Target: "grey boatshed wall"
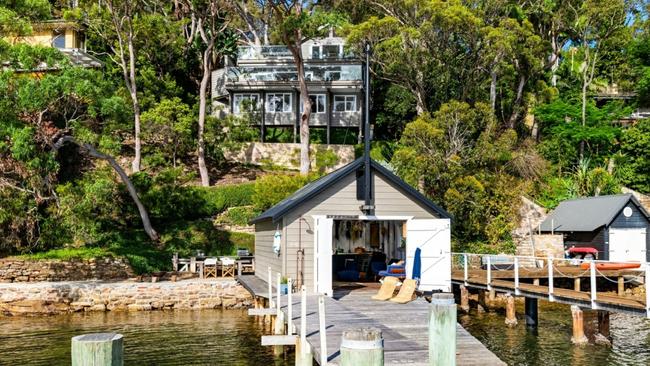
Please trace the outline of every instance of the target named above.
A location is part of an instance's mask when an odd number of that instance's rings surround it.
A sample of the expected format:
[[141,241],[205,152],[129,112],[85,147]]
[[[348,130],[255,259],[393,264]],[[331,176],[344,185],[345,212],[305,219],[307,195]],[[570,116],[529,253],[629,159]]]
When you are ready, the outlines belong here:
[[[357,199],[356,171],[352,171],[338,180],[314,197],[302,203],[286,214],[275,225],[270,218],[256,223],[255,237],[256,275],[264,280],[268,280],[268,265],[274,273],[279,272],[284,276],[296,279],[298,274],[298,253],[300,241],[304,250],[304,282],[309,292],[313,292],[314,276],[314,233],[315,229],[313,215],[365,215],[359,208],[365,202]],[[372,174],[375,199],[375,216],[408,216],[418,219],[431,219],[440,218],[440,215],[419,202],[406,192],[388,179],[380,172],[374,169]],[[272,250],[273,236],[277,229],[281,230],[282,236],[282,243],[280,256],[275,255]]]

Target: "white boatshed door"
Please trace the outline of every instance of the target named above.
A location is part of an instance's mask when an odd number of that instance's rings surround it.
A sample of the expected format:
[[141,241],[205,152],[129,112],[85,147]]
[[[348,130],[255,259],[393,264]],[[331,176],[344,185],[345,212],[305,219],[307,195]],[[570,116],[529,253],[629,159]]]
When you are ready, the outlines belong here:
[[329,296],[333,296],[332,283],[332,259],[333,219],[315,216],[315,228],[314,273],[314,292],[321,294],[325,294]]
[[645,263],[646,261],[646,228],[610,228],[609,233],[609,261],[629,261]]
[[441,290],[447,292],[451,292],[451,253],[450,230],[450,219],[411,219],[406,222],[407,227],[406,248],[406,274],[407,278],[412,278],[414,259],[416,248],[421,248],[421,276],[419,289],[423,291]]

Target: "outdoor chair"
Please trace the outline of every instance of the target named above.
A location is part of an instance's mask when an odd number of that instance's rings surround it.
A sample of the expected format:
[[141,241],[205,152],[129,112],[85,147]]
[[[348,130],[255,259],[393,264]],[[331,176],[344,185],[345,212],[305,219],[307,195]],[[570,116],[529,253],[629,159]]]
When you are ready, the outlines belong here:
[[206,258],[204,262],[204,278],[207,278],[212,275],[215,278],[217,278],[217,258]]
[[222,273],[222,277],[230,276],[234,278],[235,276],[235,260],[232,258],[226,257],[222,257],[220,258]]
[[385,277],[381,286],[377,294],[371,297],[373,300],[377,300],[384,301],[388,300],[393,297],[393,294],[397,285],[399,282],[396,277]]
[[403,304],[407,303],[413,300],[414,295],[417,288],[417,284],[418,284],[417,280],[411,279],[405,279],[398,293],[395,297],[389,300],[392,302]]
[[401,279],[405,278],[406,276],[405,265],[402,260],[400,262],[393,264],[389,265],[386,270],[380,271],[377,276],[384,277],[395,277]]

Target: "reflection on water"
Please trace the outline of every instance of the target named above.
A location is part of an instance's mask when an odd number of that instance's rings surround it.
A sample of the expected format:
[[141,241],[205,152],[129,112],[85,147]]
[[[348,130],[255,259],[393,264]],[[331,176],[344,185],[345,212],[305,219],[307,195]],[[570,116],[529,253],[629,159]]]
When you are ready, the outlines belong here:
[[260,329],[245,312],[233,310],[202,310],[198,311],[107,312],[79,313],[46,317],[0,317],[0,365],[68,365],[70,361],[70,340],[73,336],[86,333],[113,331],[124,335],[125,365],[182,365],[287,366],[290,362],[274,358],[269,348],[260,346]]
[[[518,304],[517,311],[519,323],[515,328],[508,328],[504,322],[504,313],[494,312],[479,314],[474,311],[469,315],[459,313],[458,318],[460,323],[473,335],[504,361],[511,365],[571,365],[575,366],[616,365],[650,365],[650,321],[642,317],[615,313],[610,315],[610,330],[613,344],[611,348],[590,344],[586,346],[573,346],[570,339],[572,328],[570,307],[565,305],[539,301],[539,325],[536,332],[526,329],[523,317],[523,304]],[[597,329],[597,322],[595,316],[585,316],[586,328]],[[589,329],[585,331],[589,334]]]

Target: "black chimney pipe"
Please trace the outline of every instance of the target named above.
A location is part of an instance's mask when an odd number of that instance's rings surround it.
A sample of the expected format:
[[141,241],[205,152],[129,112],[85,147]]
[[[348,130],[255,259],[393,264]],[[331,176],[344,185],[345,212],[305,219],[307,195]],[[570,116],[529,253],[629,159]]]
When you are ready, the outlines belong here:
[[366,43],[365,48],[365,54],[366,58],[365,67],[365,101],[364,106],[365,110],[364,133],[364,169],[365,201],[362,210],[367,214],[374,214],[374,198],[371,194],[372,187],[371,184],[370,150],[370,133],[369,110],[370,80],[369,67],[370,43]]

